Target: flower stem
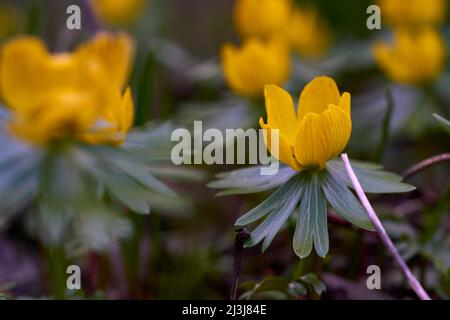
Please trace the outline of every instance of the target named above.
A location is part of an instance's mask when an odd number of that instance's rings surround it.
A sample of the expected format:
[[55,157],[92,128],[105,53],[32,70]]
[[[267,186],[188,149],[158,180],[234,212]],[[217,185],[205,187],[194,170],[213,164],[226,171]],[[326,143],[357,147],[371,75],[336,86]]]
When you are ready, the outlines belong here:
[[129,294],[134,298],[140,298],[140,283],[141,263],[140,265],[141,257],[141,243],[144,235],[145,229],[145,217],[136,213],[132,212],[130,216],[133,227],[134,232],[132,237],[128,239],[122,241],[122,256],[128,283],[129,289]]
[[341,156],[350,179],[358,197],[361,202],[381,239],[384,244],[391,253],[398,264],[401,270],[407,279],[410,286],[421,300],[431,300],[429,296],[423,288],[419,281],[415,277],[399,253],[397,249],[388,235],[385,229],[371,205],[360,184],[352,168],[347,154],[342,154]]
[[[137,108],[135,120],[135,125],[139,126],[143,125],[149,121],[152,115],[152,107],[154,95],[154,82],[156,66],[154,49],[150,48],[146,54],[146,56],[143,70],[138,75],[137,104]],[[158,116],[168,116],[166,114]]]
[[48,271],[49,273],[49,277],[51,280],[51,292],[54,299],[60,300],[66,298],[66,290],[65,255],[63,247],[50,247],[46,248],[49,267]]
[[386,90],[387,109],[383,121],[383,125],[382,134],[378,145],[376,151],[375,155],[375,159],[377,162],[381,160],[387,143],[389,139],[390,132],[391,120],[393,112],[395,106],[391,87],[387,87]]
[[36,0],[33,0],[29,2],[29,3],[27,11],[26,26],[25,33],[31,35],[35,35],[38,33],[39,21],[39,9]]
[[161,236],[162,220],[160,214],[155,213],[151,215],[150,228],[150,242],[151,240],[150,249],[150,263],[149,282],[152,287],[153,285],[153,292],[156,297],[157,293],[158,282],[157,280],[161,265],[160,262],[161,253],[163,252],[161,246]]

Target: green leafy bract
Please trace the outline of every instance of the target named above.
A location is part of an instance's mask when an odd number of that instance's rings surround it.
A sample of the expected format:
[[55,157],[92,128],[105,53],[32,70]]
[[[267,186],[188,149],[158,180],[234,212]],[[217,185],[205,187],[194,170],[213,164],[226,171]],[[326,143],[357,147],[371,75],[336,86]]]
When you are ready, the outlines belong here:
[[[306,170],[298,172],[286,166],[281,166],[279,172],[273,176],[266,176],[260,175],[260,167],[257,166],[233,171],[217,175],[218,180],[211,182],[208,186],[218,189],[225,189],[217,194],[220,195],[253,193],[270,190],[278,187],[271,195],[257,206],[240,217],[236,222],[236,226],[245,226],[254,223],[258,224],[251,233],[245,246],[253,246],[261,242],[263,252],[267,249],[275,236],[291,216],[296,222],[293,243],[294,252],[301,258],[307,257],[311,253],[313,246],[318,256],[325,257],[329,250],[329,241],[327,221],[327,206],[332,207],[337,214],[356,226],[369,230],[374,230],[371,221],[359,201],[351,190],[352,186],[341,160],[336,159],[328,162],[326,169],[322,171],[314,171]],[[382,165],[357,161],[352,161],[355,172],[359,179],[365,192],[372,193],[391,193],[406,192],[416,189],[412,186],[402,182],[402,177],[382,170]]]
[[441,116],[437,114],[433,114],[433,115],[438,122],[441,128],[445,130],[446,132],[450,134],[450,121]]
[[119,214],[123,206],[132,212],[147,214],[154,208],[164,212],[187,214],[192,206],[186,199],[181,198],[161,180],[169,176],[176,179],[202,179],[202,174],[197,171],[185,169],[181,167],[170,168],[169,164],[171,146],[170,141],[171,124],[164,124],[137,129],[130,133],[125,144],[121,146],[93,145],[80,144],[68,141],[56,143],[42,148],[27,145],[11,136],[5,129],[7,114],[0,118],[0,213],[0,226],[7,223],[14,214],[21,212],[26,213],[26,223],[29,230],[37,235],[49,246],[64,244],[72,248],[71,253],[90,248],[98,250],[105,248],[115,239],[129,236],[132,231],[127,214]]

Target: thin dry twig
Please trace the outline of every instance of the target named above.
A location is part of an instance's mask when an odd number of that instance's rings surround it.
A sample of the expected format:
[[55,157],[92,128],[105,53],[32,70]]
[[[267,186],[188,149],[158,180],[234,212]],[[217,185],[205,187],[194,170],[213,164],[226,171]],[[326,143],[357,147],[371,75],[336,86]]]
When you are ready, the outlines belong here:
[[426,159],[412,166],[405,171],[402,175],[404,179],[405,180],[418,173],[432,166],[446,161],[450,161],[450,153],[444,153],[442,154],[436,155]]
[[342,154],[341,157],[345,165],[345,167],[358,197],[367,213],[383,243],[391,253],[398,264],[401,270],[407,279],[410,286],[421,300],[432,300],[412,273],[406,263],[400,255],[397,249],[388,235],[385,229],[371,205],[360,184],[352,168],[347,154]]
[[233,280],[230,297],[231,300],[237,300],[237,293],[239,284],[239,280],[241,271],[242,254],[244,246],[245,241],[249,238],[250,234],[247,228],[243,227],[244,228],[237,229],[237,234],[235,239],[234,254],[234,267]]

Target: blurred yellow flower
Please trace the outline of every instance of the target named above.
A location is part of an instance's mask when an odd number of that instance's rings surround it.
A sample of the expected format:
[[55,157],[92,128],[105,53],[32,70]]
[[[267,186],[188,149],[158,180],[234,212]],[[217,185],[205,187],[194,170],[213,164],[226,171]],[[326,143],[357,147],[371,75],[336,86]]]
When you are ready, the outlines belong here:
[[123,143],[129,130],[132,126],[134,117],[134,105],[131,90],[129,86],[121,97],[119,91],[115,91],[112,93],[115,97],[114,102],[108,108],[104,108],[100,114],[98,119],[97,125],[82,137],[84,141],[94,144],[119,144]]
[[436,24],[441,23],[445,20],[447,11],[447,0],[378,0],[378,4],[380,7],[382,16],[386,21],[389,24],[396,26],[405,26],[427,24]]
[[[324,169],[326,162],[338,156],[346,146],[350,138],[352,127],[350,113],[351,95],[346,92],[341,95],[333,79],[322,76],[314,79],[306,85],[301,94],[296,112],[292,98],[287,92],[275,85],[266,85],[265,90],[265,95],[267,118],[267,125],[260,117],[260,127],[266,129],[279,129],[279,160],[296,170],[311,169]],[[268,146],[270,151],[270,140]]]
[[247,39],[242,46],[238,48],[231,44],[225,44],[222,48],[221,56],[222,64],[226,79],[230,87],[238,94],[249,97],[254,97],[263,94],[264,86],[271,83],[281,85],[288,80],[290,73],[290,57],[288,45],[283,42],[273,40],[267,42],[256,39]]
[[388,77],[397,82],[405,84],[419,84],[429,82],[434,80],[440,75],[443,70],[446,57],[446,50],[444,42],[438,32],[431,28],[426,28],[419,30],[407,30],[402,28],[396,31],[394,35],[393,43],[390,44],[383,41],[379,41],[375,43],[372,49],[375,59],[382,70],[386,73]]
[[94,12],[99,19],[103,22],[107,24],[116,25],[125,25],[135,21],[147,4],[148,0],[91,0],[91,4]]
[[291,0],[237,0],[234,9],[234,18],[236,27],[241,36],[246,37],[256,37],[267,38],[274,35],[277,36],[279,32],[285,32],[291,12]]
[[122,98],[121,92],[127,80],[133,57],[133,41],[125,34],[112,35],[104,33],[98,35],[89,42],[79,47],[72,53],[60,53],[50,54],[42,41],[33,37],[19,37],[8,42],[1,48],[0,63],[0,87],[5,105],[12,110],[10,125],[11,132],[21,139],[37,144],[45,144],[57,139],[88,139],[93,143],[120,143],[131,125],[133,111],[131,95],[128,90]]
[[324,21],[320,19],[318,11],[311,7],[298,7],[293,10],[289,21],[288,34],[292,48],[300,55],[312,58],[317,57],[325,53],[325,51],[330,47],[330,31]]

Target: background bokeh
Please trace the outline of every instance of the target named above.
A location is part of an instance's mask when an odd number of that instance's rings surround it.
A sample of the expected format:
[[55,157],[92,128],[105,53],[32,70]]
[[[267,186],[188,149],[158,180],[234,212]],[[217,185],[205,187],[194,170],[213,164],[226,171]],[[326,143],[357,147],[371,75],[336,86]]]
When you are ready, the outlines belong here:
[[[106,24],[86,8],[88,1],[78,1],[82,9],[82,30],[67,31],[65,8],[75,1],[49,0],[0,0],[0,42],[4,43],[19,34],[31,34],[42,38],[53,51],[68,51],[100,29],[124,30],[134,37],[138,49],[130,81],[135,100],[136,112],[135,124],[169,121],[178,126],[190,127],[193,120],[204,120],[209,126],[222,128],[257,127],[258,118],[265,115],[264,100],[238,97],[228,88],[220,65],[220,48],[226,42],[241,43],[233,22],[233,0],[150,0],[140,11],[136,18],[123,25]],[[74,295],[88,298],[203,299],[220,299],[229,297],[233,271],[234,223],[237,218],[260,202],[267,194],[215,197],[215,191],[205,186],[218,172],[234,169],[240,166],[194,166],[202,171],[203,181],[169,182],[188,202],[184,209],[153,211],[149,216],[129,215],[135,231],[131,238],[114,243],[104,252],[86,252],[69,259],[83,267],[83,292]],[[407,86],[392,82],[381,72],[372,55],[371,46],[376,40],[390,38],[391,28],[382,22],[382,30],[367,30],[366,25],[366,10],[372,1],[360,0],[334,1],[305,1],[297,2],[315,6],[332,33],[332,43],[327,53],[318,59],[306,59],[294,54],[291,79],[285,86],[296,98],[307,82],[317,75],[329,75],[335,79],[341,91],[352,93],[353,134],[347,151],[354,159],[380,162],[389,170],[400,174],[410,166],[430,156],[449,151],[449,136],[438,125],[432,114],[437,112],[448,119],[450,114],[450,70],[447,65],[438,79],[429,86]],[[294,227],[290,224],[278,234],[269,249],[262,255],[260,246],[244,249],[241,281],[261,281],[278,277],[292,279],[311,273],[326,285],[326,291],[319,295],[313,289],[295,299],[408,299],[414,296],[375,233],[359,230],[331,214],[329,222],[330,254],[324,259],[313,254],[301,261],[293,252],[291,242]],[[373,203],[399,249],[434,298],[448,299],[450,295],[450,228],[449,209],[450,201],[449,164],[443,163],[414,176],[409,182],[418,187],[416,191],[406,194],[374,197]],[[43,297],[49,295],[48,270],[45,256],[38,241],[28,233],[23,212],[1,224],[0,237],[0,295],[7,297]],[[382,272],[382,291],[369,291],[366,287],[366,267],[372,264],[380,265]],[[291,297],[277,279],[267,284],[269,290],[259,297],[270,298]],[[450,48],[450,26],[448,21],[438,29],[446,44]],[[388,102],[385,88],[391,88],[394,103],[387,127]],[[251,292],[254,283],[246,283],[239,293]]]

